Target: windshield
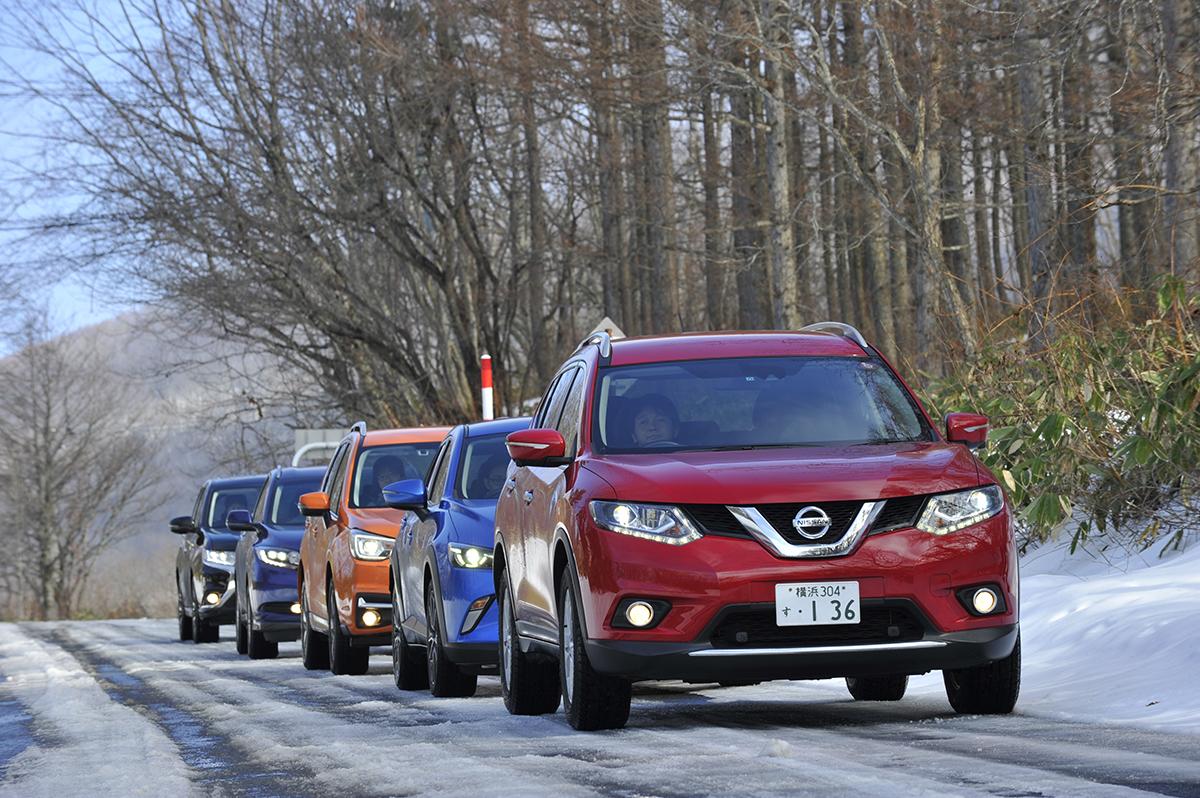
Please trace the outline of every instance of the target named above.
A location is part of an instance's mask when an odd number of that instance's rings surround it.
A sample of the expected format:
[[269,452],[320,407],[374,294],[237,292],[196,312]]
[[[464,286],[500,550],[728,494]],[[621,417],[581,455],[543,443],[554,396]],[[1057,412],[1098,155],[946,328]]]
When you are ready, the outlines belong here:
[[253,486],[214,490],[210,497],[207,519],[207,526],[212,529],[226,529],[226,517],[229,512],[236,509],[250,510],[254,506],[260,488]]
[[730,449],[785,446],[836,445],[932,440],[931,432],[906,390],[881,362],[857,358],[799,357],[765,357],[672,362],[608,368],[601,372],[595,406],[595,436],[598,451],[623,452]]
[[316,473],[311,478],[295,479],[277,483],[269,505],[269,515],[270,523],[279,526],[304,526],[304,518],[298,506],[299,498],[303,494],[319,490],[322,478],[321,473]]
[[464,449],[460,471],[458,492],[462,499],[471,499],[498,500],[510,460],[505,444],[505,434],[499,434],[469,440]]
[[441,442],[401,444],[369,447],[363,450],[357,460],[350,505],[359,508],[381,508],[387,506],[383,500],[382,488],[394,482],[405,479],[424,479]]

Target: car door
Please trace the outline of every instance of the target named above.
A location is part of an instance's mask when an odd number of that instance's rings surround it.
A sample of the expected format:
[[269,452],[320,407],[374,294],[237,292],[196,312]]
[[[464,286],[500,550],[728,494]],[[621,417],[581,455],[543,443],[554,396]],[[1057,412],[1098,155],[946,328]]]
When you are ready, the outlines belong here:
[[[322,577],[324,573],[326,545],[330,513],[305,517],[305,532],[301,546],[301,557],[303,569],[303,583],[309,607],[314,610],[324,607],[324,586]],[[319,490],[329,496],[338,472],[345,461],[350,442],[344,439],[335,451],[321,483]]]
[[434,469],[430,475],[427,487],[427,515],[423,518],[417,518],[415,513],[408,513],[414,518],[408,543],[411,567],[409,584],[412,589],[410,611],[419,622],[423,634],[426,630],[428,622],[425,611],[424,594],[424,567],[433,540],[447,522],[447,493],[452,482],[450,478],[455,458],[455,450],[461,437],[452,432],[443,445]]
[[195,522],[198,532],[194,535],[188,536],[188,558],[191,580],[191,595],[196,598],[203,591],[203,587],[206,581],[203,571],[203,563],[204,537],[209,525],[209,518],[216,491],[210,483],[206,488],[199,504]]
[[319,559],[322,571],[313,576],[318,582],[311,586],[310,605],[321,607],[321,614],[332,623],[335,611],[327,606],[324,577],[324,569],[332,553],[334,540],[346,531],[349,521],[346,504],[350,481],[355,464],[359,437],[351,436],[346,443],[346,448],[330,486],[328,519],[318,536],[318,544],[320,548]]
[[[422,521],[415,512],[404,512],[395,544],[399,569],[399,580],[403,617],[402,622],[415,631],[422,632],[423,612],[421,590],[421,550],[418,546],[418,528]],[[424,478],[428,499],[435,483],[448,461],[451,442],[449,436],[440,446],[428,473]]]
[[[196,544],[197,534],[190,534],[182,537],[176,561],[177,582],[180,596],[186,608],[190,609],[193,604],[192,578],[193,556],[196,550]],[[193,522],[198,528],[208,487],[206,482],[200,489],[193,507],[192,518]]]
[[[523,509],[522,521],[526,582],[524,595],[518,593],[518,599],[525,602],[528,620],[548,634],[556,632],[556,597],[554,593],[551,552],[554,530],[555,507],[561,488],[564,466],[525,466],[523,482],[518,488]],[[582,383],[582,367],[574,362],[562,371],[545,414],[540,420],[539,427],[558,429],[566,405],[575,398],[575,386]]]

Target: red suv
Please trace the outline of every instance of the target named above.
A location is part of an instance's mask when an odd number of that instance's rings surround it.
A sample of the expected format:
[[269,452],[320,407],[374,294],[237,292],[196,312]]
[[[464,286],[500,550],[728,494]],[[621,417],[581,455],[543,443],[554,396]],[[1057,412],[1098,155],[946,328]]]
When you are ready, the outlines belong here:
[[494,570],[500,615],[501,684],[506,707],[515,715],[554,712],[561,697],[569,723],[577,729],[617,728],[627,723],[633,681],[679,679],[692,682],[746,683],[774,679],[844,678],[855,700],[901,699],[910,675],[941,669],[950,702],[959,713],[1009,713],[1016,702],[1020,671],[1017,566],[1010,507],[995,478],[970,451],[986,439],[987,418],[961,412],[946,416],[944,437],[886,359],[849,325],[827,322],[795,332],[699,334],[611,341],[604,333],[589,337],[562,367],[543,397],[531,428],[507,436],[512,465],[497,508]]

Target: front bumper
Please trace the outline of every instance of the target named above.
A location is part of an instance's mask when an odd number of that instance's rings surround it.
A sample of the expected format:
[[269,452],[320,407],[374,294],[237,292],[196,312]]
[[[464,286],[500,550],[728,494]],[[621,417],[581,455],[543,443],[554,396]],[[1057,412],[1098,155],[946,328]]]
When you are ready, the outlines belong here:
[[679,643],[638,641],[588,640],[586,646],[589,662],[597,671],[636,680],[681,680],[690,682],[759,681],[782,679],[813,679],[911,674],[981,665],[1001,659],[1011,654],[1019,634],[1018,624],[948,633],[928,633],[919,640],[893,643],[755,648],[715,648],[709,643]]
[[[202,567],[203,581],[193,580],[193,588],[196,592],[197,600],[197,613],[200,619],[208,623],[219,624],[234,624],[236,620],[236,607],[237,601],[235,581],[232,577],[232,570],[213,567],[206,564]],[[209,604],[205,598],[214,591],[221,596],[216,604]]]

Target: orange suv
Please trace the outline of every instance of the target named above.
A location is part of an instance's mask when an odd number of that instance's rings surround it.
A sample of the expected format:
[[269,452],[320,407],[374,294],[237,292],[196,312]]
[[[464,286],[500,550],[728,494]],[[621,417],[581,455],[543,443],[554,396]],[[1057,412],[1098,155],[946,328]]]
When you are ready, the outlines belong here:
[[298,571],[303,665],[310,670],[328,668],[335,674],[361,674],[367,671],[370,646],[391,644],[391,603],[389,589],[389,556],[405,511],[389,508],[383,500],[382,487],[403,479],[423,479],[449,427],[367,431],[365,422],[357,422],[340,443],[324,475],[320,490],[300,496],[300,507],[306,518]]

